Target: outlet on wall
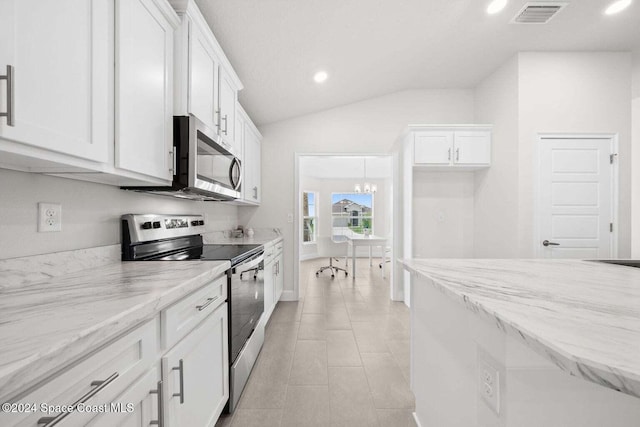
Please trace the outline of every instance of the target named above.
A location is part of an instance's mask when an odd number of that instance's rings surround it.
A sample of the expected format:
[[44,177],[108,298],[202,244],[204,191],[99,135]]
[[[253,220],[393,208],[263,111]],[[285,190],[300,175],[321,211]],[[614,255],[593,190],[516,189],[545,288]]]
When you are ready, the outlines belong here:
[[62,209],[61,204],[47,203],[42,203],[38,203],[38,232],[59,232],[62,228]]
[[500,414],[500,383],[499,372],[492,362],[489,361],[487,355],[482,352],[479,352],[477,365],[478,385],[478,392],[482,398],[496,414]]

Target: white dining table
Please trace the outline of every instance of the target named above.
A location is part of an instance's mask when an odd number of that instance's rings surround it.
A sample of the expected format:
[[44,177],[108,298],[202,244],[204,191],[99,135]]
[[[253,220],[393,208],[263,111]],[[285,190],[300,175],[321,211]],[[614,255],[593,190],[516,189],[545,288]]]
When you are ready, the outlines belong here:
[[[372,248],[376,246],[380,246],[383,255],[385,250],[387,242],[387,238],[371,235],[348,235],[347,238],[350,250],[351,250],[352,268],[352,278],[355,279],[356,271],[356,248],[359,246],[369,246],[369,262],[372,267]],[[385,264],[383,261],[382,266],[382,275],[385,276]]]

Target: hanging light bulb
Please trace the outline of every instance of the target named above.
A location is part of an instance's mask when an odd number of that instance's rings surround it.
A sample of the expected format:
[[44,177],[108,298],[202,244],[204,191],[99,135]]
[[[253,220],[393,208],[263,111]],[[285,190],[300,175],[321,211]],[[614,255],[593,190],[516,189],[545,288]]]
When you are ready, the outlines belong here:
[[354,192],[356,193],[360,193],[362,192],[360,184],[355,184]]
[[370,183],[366,182],[364,184],[364,192],[366,193],[370,193],[371,191],[371,187]]
[[376,193],[377,191],[377,186],[376,184],[372,184],[371,187],[371,191],[372,193]]

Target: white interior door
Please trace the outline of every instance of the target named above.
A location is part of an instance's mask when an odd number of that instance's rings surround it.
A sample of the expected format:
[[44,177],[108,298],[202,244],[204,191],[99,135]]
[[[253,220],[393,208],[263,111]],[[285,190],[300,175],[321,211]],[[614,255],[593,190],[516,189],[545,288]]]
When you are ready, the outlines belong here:
[[539,234],[537,244],[540,245],[538,254],[544,258],[574,258],[581,259],[610,258],[614,257],[613,244],[613,167],[610,156],[613,152],[612,138],[542,138],[540,143],[539,188]]

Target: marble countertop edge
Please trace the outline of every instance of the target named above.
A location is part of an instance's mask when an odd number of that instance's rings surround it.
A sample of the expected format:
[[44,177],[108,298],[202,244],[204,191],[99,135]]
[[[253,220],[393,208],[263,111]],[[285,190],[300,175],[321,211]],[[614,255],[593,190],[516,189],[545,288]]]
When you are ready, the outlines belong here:
[[477,301],[471,296],[458,292],[445,284],[438,278],[414,265],[413,260],[398,260],[409,272],[429,278],[438,290],[464,306],[470,311],[483,317],[492,322],[499,321],[498,327],[510,336],[523,343],[561,369],[572,375],[613,389],[640,398],[640,375],[624,369],[607,365],[588,358],[576,356],[567,352],[551,342],[515,322],[505,318],[502,314],[486,307],[481,302]]

